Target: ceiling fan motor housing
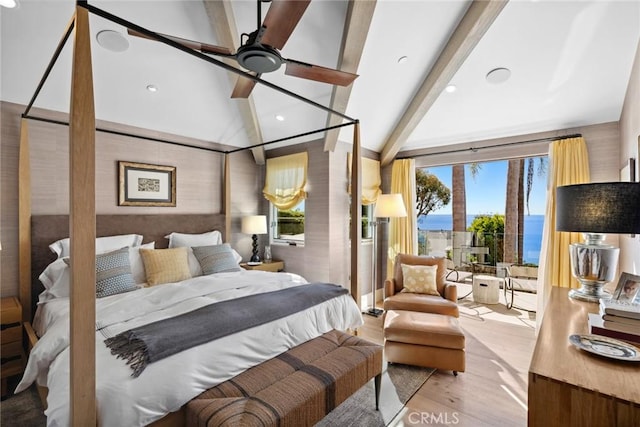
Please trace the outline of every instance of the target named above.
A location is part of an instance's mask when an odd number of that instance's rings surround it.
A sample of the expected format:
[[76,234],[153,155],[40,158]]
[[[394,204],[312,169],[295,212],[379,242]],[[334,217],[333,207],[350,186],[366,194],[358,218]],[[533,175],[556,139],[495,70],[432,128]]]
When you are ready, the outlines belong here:
[[259,43],[244,45],[238,49],[236,57],[239,64],[246,69],[259,73],[265,73],[272,72],[280,68],[283,62],[283,59],[277,50],[267,45],[263,45]]

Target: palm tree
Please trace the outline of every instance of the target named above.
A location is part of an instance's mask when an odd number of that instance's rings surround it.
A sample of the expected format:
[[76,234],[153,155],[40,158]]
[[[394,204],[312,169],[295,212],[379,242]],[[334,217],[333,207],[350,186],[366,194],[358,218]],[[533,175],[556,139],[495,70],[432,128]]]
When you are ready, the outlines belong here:
[[462,232],[466,231],[466,202],[465,179],[465,164],[457,164],[452,166],[452,203],[453,225],[453,232]]

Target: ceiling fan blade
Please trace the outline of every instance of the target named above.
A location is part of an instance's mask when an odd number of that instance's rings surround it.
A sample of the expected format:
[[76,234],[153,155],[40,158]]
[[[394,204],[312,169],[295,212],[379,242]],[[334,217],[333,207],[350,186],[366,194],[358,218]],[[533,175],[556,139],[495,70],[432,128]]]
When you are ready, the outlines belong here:
[[358,76],[357,74],[350,73],[342,71],[292,60],[287,60],[285,74],[301,78],[342,86],[347,86],[353,82]]
[[261,39],[261,43],[268,45],[277,49],[282,49],[303,15],[311,0],[272,0],[262,25],[267,28],[266,29]]
[[[183,45],[184,46],[201,52],[226,56],[232,56],[231,51],[227,48],[209,44],[203,43],[165,34],[157,33],[157,34],[167,38]],[[156,41],[156,40],[142,33],[138,32],[134,30],[128,29],[128,34],[134,36],[143,38]]]
[[[240,76],[239,75],[237,81],[230,98],[248,98],[256,84],[256,81]],[[259,75],[252,72],[251,74],[259,77]]]

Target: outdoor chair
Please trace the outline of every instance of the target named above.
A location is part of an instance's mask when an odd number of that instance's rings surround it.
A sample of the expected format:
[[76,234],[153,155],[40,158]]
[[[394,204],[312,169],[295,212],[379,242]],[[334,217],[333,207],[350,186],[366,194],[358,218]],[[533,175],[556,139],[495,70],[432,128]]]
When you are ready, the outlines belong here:
[[[514,290],[516,286],[522,291],[536,292],[538,272],[538,267],[534,266],[516,265],[513,265],[506,267],[506,274],[504,292],[506,307],[509,309],[513,307],[514,295]],[[535,285],[532,285],[531,281],[535,281]]]

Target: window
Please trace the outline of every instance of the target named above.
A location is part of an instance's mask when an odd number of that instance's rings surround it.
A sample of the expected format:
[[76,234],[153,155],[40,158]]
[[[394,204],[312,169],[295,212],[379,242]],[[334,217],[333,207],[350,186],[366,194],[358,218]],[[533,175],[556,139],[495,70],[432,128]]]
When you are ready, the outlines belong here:
[[271,241],[275,243],[287,243],[304,244],[304,236],[305,204],[306,193],[305,189],[307,174],[308,156],[305,152],[290,155],[267,159],[265,185],[263,192],[264,196],[270,203],[270,215],[272,227],[271,232]]
[[373,212],[374,204],[368,205],[361,205],[362,227],[362,239],[373,239],[373,228],[372,223],[374,220],[373,216]]
[[277,243],[294,243],[297,245],[304,244],[305,205],[304,200],[292,208],[288,209],[280,209],[270,203],[271,211],[270,213],[272,229],[272,242]]

